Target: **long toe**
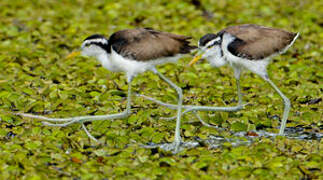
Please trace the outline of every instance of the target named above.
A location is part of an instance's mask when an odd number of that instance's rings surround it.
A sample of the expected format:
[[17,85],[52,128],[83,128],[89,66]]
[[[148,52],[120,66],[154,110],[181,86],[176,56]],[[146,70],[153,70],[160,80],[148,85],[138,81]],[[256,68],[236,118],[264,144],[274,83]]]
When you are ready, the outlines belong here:
[[143,145],[142,147],[150,149],[154,148],[158,148],[157,147],[165,151],[172,152],[174,154],[175,154],[185,149],[190,149],[195,148],[201,145],[200,144],[200,143],[196,141],[180,142],[179,143],[174,141],[175,142],[170,143],[166,143],[158,144],[151,143],[147,145]]

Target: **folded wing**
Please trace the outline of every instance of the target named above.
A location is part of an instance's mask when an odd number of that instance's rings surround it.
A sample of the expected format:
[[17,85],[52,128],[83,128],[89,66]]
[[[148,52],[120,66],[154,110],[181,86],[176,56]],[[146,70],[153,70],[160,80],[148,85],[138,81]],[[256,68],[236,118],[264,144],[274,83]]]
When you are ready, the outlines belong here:
[[235,36],[237,39],[230,44],[229,43],[228,49],[231,53],[237,56],[250,59],[251,60],[257,60],[265,58],[274,54],[282,52],[286,47],[292,43],[294,39],[297,34],[279,29],[265,27],[251,24],[245,25],[228,27],[221,32],[227,32]]
[[156,59],[166,57],[174,56],[178,54],[185,54],[196,48],[195,46],[190,46],[188,40],[191,39],[190,37],[164,32],[154,30],[150,28],[140,28],[136,29],[130,29],[119,31],[111,35],[109,41],[109,48],[111,48],[119,54],[124,57],[135,60],[140,61],[147,61]]

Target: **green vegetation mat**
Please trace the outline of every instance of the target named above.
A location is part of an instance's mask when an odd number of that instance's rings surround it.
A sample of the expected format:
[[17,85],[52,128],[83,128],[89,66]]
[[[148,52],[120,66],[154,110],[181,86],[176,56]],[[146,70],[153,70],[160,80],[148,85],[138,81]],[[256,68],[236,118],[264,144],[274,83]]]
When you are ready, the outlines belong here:
[[[277,0],[263,1],[217,0],[167,1],[163,0],[149,1],[126,0],[122,1],[42,0],[0,0],[0,7],[0,179],[132,179],[323,179],[323,139],[309,140],[292,139],[287,137],[259,138],[249,145],[234,146],[226,142],[219,148],[210,148],[206,146],[183,150],[176,155],[157,149],[144,149],[141,144],[171,142],[174,136],[175,122],[162,120],[161,117],[173,116],[177,112],[159,106],[142,98],[134,97],[133,108],[134,113],[129,118],[91,123],[87,124],[89,131],[104,144],[99,145],[89,139],[78,123],[64,128],[43,126],[39,120],[18,117],[7,113],[15,111],[41,114],[51,117],[66,117],[84,115],[96,115],[120,112],[125,108],[127,87],[125,76],[121,73],[113,73],[101,67],[95,59],[80,57],[67,60],[66,55],[78,48],[85,37],[95,33],[109,35],[118,30],[137,27],[150,27],[161,30],[192,36],[194,45],[202,35],[211,32],[216,32],[227,26],[239,24],[251,23],[280,28],[295,32],[300,32],[301,36],[285,54],[274,58],[268,70],[271,78],[291,100],[292,106],[287,127],[304,127],[304,131],[322,133],[323,47],[323,0]],[[186,66],[192,57],[182,58],[177,64],[167,64],[157,68],[184,89],[184,104],[224,106],[236,106],[237,97],[233,72],[230,67],[213,68],[204,61],[192,67]],[[232,113],[220,112],[200,113],[203,119],[210,123],[236,131],[248,131],[258,129],[278,133],[279,119],[283,111],[283,104],[280,98],[271,87],[254,74],[248,72],[243,74],[241,82],[245,102],[250,103],[242,111]],[[133,90],[169,103],[176,103],[176,92],[150,71],[138,76],[133,83]],[[191,113],[183,116],[181,134],[186,142],[197,138],[206,139],[212,136],[230,137],[230,132],[220,132],[204,126]]]

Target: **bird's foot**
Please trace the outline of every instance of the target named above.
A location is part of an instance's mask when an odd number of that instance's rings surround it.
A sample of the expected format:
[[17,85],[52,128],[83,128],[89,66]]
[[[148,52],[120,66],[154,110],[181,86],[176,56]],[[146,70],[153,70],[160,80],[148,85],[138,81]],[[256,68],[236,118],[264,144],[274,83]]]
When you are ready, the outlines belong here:
[[251,104],[249,103],[239,103],[237,107],[238,107],[238,110],[240,110],[244,108],[246,106]]
[[160,117],[161,120],[170,121],[174,120],[178,117],[177,116],[173,116],[171,117]]

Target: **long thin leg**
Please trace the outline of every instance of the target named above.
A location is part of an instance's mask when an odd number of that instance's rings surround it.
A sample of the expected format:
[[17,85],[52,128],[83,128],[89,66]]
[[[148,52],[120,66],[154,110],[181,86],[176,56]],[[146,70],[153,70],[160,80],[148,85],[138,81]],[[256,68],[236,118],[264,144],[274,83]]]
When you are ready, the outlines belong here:
[[132,98],[131,89],[132,77],[128,77],[127,81],[128,85],[128,89],[127,100],[126,111],[128,115],[128,117],[131,113],[131,102]]
[[283,117],[281,123],[280,132],[279,130],[279,135],[284,135],[284,129],[285,129],[288,116],[290,108],[290,101],[279,89],[268,77],[265,77],[264,80],[268,82],[276,91],[281,97],[283,99],[284,103],[284,108]]
[[[202,106],[186,105],[182,106],[185,111],[181,114],[183,115],[186,113],[193,111],[223,111],[232,112],[242,110],[245,105],[246,104],[242,104],[242,95],[240,85],[240,79],[241,69],[238,67],[234,66],[234,75],[236,79],[237,88],[238,98],[238,104],[237,106],[229,107],[218,107],[206,106]],[[135,95],[139,97],[143,97],[143,98],[154,102],[158,104],[166,107],[171,109],[175,109],[179,108],[175,105],[167,103],[165,103],[156,99],[144,95],[138,94]],[[172,120],[179,116],[177,116],[175,117],[165,118],[168,120]]]
[[208,127],[217,129],[217,130],[221,131],[226,130],[224,128],[220,128],[220,127],[209,124],[202,120],[202,119],[197,112],[194,111],[194,113],[196,117],[203,125]]
[[240,79],[236,79],[237,92],[238,96],[238,106],[242,105],[242,99],[243,97],[241,91],[240,83]]
[[182,93],[182,89],[175,84],[158,71],[156,70],[158,69],[154,69],[153,72],[157,74],[157,75],[171,86],[177,91],[178,95],[177,113],[176,127],[175,132],[175,137],[174,142],[175,148],[174,152],[177,153],[179,149],[180,143],[181,145],[180,127],[181,123],[182,107],[183,96]]
[[[183,110],[184,109],[186,110],[181,114],[185,115],[183,114],[193,111],[197,118],[204,126],[216,128],[220,130],[221,128],[216,127],[209,124],[205,123],[197,113],[196,111],[229,111],[229,112],[241,110],[244,106],[242,103],[242,96],[240,88],[240,80],[239,82],[241,70],[240,68],[234,68],[235,75],[237,84],[238,98],[239,98],[238,103],[238,105],[234,107],[221,107],[201,106],[195,106],[189,105],[183,106]],[[150,100],[160,105],[167,107],[171,109],[176,109],[179,107],[178,106],[171,104],[165,103],[156,99],[143,95],[137,94],[137,96],[142,97],[146,99]],[[167,120],[172,120],[176,118],[177,118],[177,123],[178,121],[179,115],[176,116],[168,118],[164,118]]]
[[88,136],[89,138],[96,142],[99,142],[95,137],[91,135],[84,124],[85,123],[82,123],[82,127],[85,132]]
[[[186,110],[181,114],[183,115],[186,113],[194,111],[220,111],[233,112],[238,111],[242,109],[243,109],[244,105],[241,104],[241,105],[230,107],[221,107],[203,106],[187,105],[183,105],[182,108]],[[166,103],[158,100],[154,98],[139,94],[135,95],[138,97],[142,97],[143,98],[154,102],[159,105],[164,106],[171,109],[177,109],[177,105]],[[173,117],[171,118],[168,119],[171,120],[175,118]]]
[[[209,127],[216,128],[219,130],[221,130],[221,128],[214,126],[211,125],[203,121],[196,111],[198,110],[201,111],[220,111],[233,112],[241,110],[245,105],[242,104],[242,97],[240,85],[240,69],[235,70],[235,74],[237,87],[238,99],[238,106],[230,107],[218,107],[204,106],[200,106],[186,105],[182,106],[185,111],[181,114],[183,115],[186,113],[193,111],[198,120],[202,123],[202,125]],[[154,102],[160,105],[167,107],[171,109],[177,109],[177,106],[172,104],[165,103],[156,99],[144,95],[138,94],[136,94],[136,96],[140,97],[144,97],[143,98]],[[165,120],[173,120],[177,118],[179,116],[175,116],[171,117],[163,118]]]
[[[131,79],[129,79],[128,82],[128,93],[126,110],[120,113],[103,115],[89,116],[79,116],[67,118],[51,118],[43,116],[36,115],[24,113],[15,113],[15,114],[20,116],[27,117],[31,118],[44,120],[43,124],[49,126],[55,126],[64,127],[74,123],[80,123],[92,121],[105,120],[110,120],[120,118],[124,118],[128,117],[131,113]],[[55,122],[59,124],[51,123],[49,122]]]
[[237,91],[238,97],[238,106],[241,105],[242,105],[242,96],[240,84],[241,69],[240,67],[235,65],[234,63],[232,66],[234,70],[234,76],[236,80]]

